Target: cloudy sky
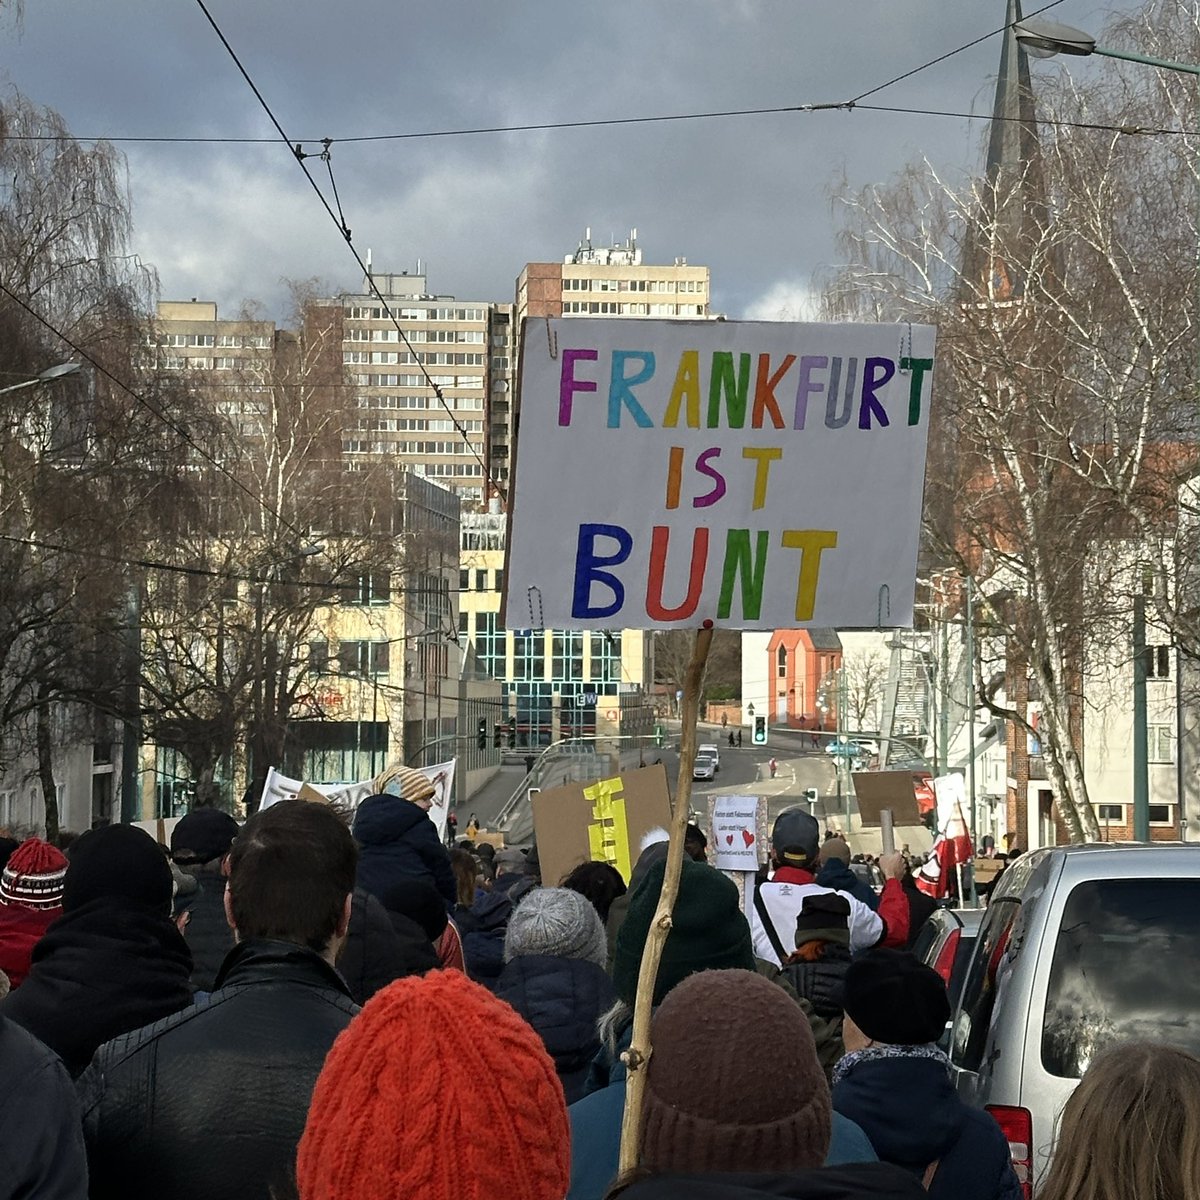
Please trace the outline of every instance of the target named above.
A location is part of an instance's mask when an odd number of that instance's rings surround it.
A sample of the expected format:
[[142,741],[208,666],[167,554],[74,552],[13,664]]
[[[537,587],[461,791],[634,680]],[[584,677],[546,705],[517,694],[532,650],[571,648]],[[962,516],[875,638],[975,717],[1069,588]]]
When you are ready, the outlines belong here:
[[[778,114],[600,128],[351,142],[343,139],[479,127],[770,107],[847,100],[1002,25],[1006,0],[853,0],[510,0],[502,5],[449,0],[208,0],[210,11],[289,137],[314,152],[330,137],[334,176],[355,245],[380,270],[427,268],[431,289],[466,299],[512,299],[514,280],[525,261],[561,259],[591,227],[595,241],[637,230],[648,261],[687,260],[711,266],[714,307],[734,317],[801,315],[813,272],[837,261],[829,189],[842,174],[855,186],[886,178],[905,162],[925,155],[946,171],[976,171],[982,159],[983,122],[866,111]],[[268,119],[194,0],[25,0],[24,21],[0,26],[6,84],[59,111],[80,138],[273,138]],[[135,251],[158,269],[163,298],[214,298],[229,313],[251,297],[282,317],[285,278],[317,277],[334,290],[357,289],[359,274],[341,237],[283,144],[118,141],[128,160]],[[994,37],[871,97],[870,103],[988,113],[1001,40]],[[1128,4],[1061,0],[1050,16],[1093,31]],[[327,168],[315,157],[307,165],[327,189]],[[1027,14],[1049,0],[1025,0]]]

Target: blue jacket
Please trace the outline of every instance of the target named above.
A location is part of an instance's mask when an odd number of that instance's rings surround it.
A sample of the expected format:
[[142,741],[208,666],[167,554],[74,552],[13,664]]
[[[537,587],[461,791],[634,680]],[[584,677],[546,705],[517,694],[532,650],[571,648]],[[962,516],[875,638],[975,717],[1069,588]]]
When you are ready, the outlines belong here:
[[[618,1171],[620,1137],[624,1110],[626,1087],[623,1081],[594,1092],[568,1108],[571,1125],[571,1184],[566,1200],[602,1200]],[[835,1112],[833,1116],[831,1143],[824,1163],[828,1166],[877,1161],[877,1157],[866,1135],[853,1122]],[[966,1192],[959,1200],[967,1200]]]
[[582,1097],[588,1068],[600,1045],[597,1029],[598,1017],[614,1004],[615,996],[610,979],[602,968],[592,962],[539,955],[529,955],[515,958],[505,966],[495,987],[495,994],[514,1008],[537,1032],[554,1061],[568,1104]]
[[879,896],[871,887],[857,876],[847,865],[836,858],[822,864],[816,878],[816,883],[821,886],[835,889],[853,896],[874,911],[878,908]]
[[463,935],[464,958],[469,977],[493,990],[504,968],[504,942],[508,922],[516,902],[534,886],[532,880],[520,874],[507,874],[497,880],[492,890],[479,892],[469,914],[471,929]]
[[451,909],[457,901],[457,888],[448,853],[438,836],[436,828],[425,812],[414,804],[396,796],[374,795],[364,800],[356,812],[352,833],[361,848],[356,881],[358,886],[378,897],[389,882],[398,877],[420,878],[433,885]]
[[1012,1168],[1008,1142],[990,1114],[964,1105],[955,1091],[945,1063],[935,1058],[900,1057],[874,1059],[854,1064],[832,1090],[835,1111],[855,1121],[867,1135],[880,1159],[906,1169],[919,1178],[934,1160],[939,1164],[929,1190],[930,1200],[1021,1200],[1020,1185]]

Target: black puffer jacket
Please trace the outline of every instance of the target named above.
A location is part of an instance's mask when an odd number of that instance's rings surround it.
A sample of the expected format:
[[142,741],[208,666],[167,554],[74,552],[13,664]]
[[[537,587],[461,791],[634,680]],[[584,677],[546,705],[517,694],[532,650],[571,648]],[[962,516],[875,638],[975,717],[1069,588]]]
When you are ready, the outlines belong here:
[[193,877],[197,885],[196,890],[176,905],[177,912],[185,910],[188,914],[185,937],[193,959],[191,982],[194,989],[206,993],[213,989],[217,975],[226,956],[234,946],[234,938],[224,910],[225,877],[220,873],[220,863],[197,867],[182,867],[183,871]]
[[818,1015],[826,1019],[841,1018],[843,1014],[843,1001],[844,979],[852,960],[849,948],[835,943],[825,943],[822,959],[813,962],[805,961],[785,964],[780,973],[795,989],[799,996],[809,1001]]
[[0,1018],[0,1197],[34,1200],[87,1200],[87,1171],[76,1092],[59,1059],[44,1045],[14,1023]]
[[356,1003],[363,1004],[375,993],[396,979],[425,972],[440,966],[438,955],[420,927],[413,921],[400,914],[390,914],[374,896],[360,888],[355,888],[353,895],[347,938],[336,964]]
[[73,1078],[82,1073],[100,1044],[186,1008],[192,1002],[191,957],[182,935],[166,915],[117,898],[102,898],[88,902],[57,919],[34,948],[30,973],[20,988],[10,993],[0,1005],[0,1013],[26,1028],[58,1054]]
[[390,881],[402,876],[423,879],[434,886],[450,908],[457,902],[457,888],[447,849],[440,840],[433,822],[422,809],[402,798],[382,794],[369,797],[360,804],[354,819],[353,834],[360,847],[356,885],[379,897]]
[[241,1200],[266,1200],[274,1188],[284,1195],[315,1082],[333,1041],[358,1011],[337,972],[312,950],[289,943],[251,940],[240,944],[227,958],[213,993],[181,1013],[105,1045],[80,1083],[93,1200]]
[[554,1062],[569,1105],[582,1097],[590,1063],[600,1048],[597,1020],[616,1001],[611,982],[604,970],[595,963],[550,956],[529,955],[514,959],[505,966],[495,987],[495,994],[514,1008],[537,1032]]
[[657,1175],[636,1183],[620,1193],[622,1200],[765,1200],[770,1197],[792,1200],[924,1200],[925,1194],[919,1183],[896,1168],[882,1163],[864,1163],[797,1171],[786,1174],[763,1174]]

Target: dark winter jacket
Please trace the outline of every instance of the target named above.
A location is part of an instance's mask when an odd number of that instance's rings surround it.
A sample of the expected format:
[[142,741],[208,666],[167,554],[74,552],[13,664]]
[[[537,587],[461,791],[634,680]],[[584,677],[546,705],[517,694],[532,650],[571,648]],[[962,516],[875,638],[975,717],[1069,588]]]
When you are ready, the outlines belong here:
[[615,996],[610,979],[602,968],[592,962],[529,954],[510,961],[503,969],[495,988],[496,995],[514,1008],[538,1033],[554,1062],[569,1105],[582,1096],[588,1069],[600,1045],[597,1029],[598,1017],[614,1004]]
[[531,880],[520,874],[514,873],[502,876],[496,881],[491,891],[478,893],[470,912],[475,927],[463,936],[463,950],[469,977],[493,990],[504,968],[503,947],[508,922],[516,902],[534,886]]
[[845,975],[853,961],[848,946],[825,942],[821,959],[813,962],[805,961],[785,964],[781,969],[781,976],[792,985],[798,996],[808,1000],[818,1015],[826,1020],[839,1019],[843,1016],[843,992]]
[[196,890],[176,905],[176,912],[187,911],[188,919],[184,933],[193,960],[191,982],[194,989],[200,992],[212,991],[221,965],[235,943],[224,909],[225,880],[218,863],[198,867],[179,868],[195,879]]
[[75,1090],[58,1057],[29,1033],[11,1021],[0,1018],[0,1197],[9,1200],[86,1200],[88,1192],[86,1159],[81,1129],[79,1104]]
[[816,877],[816,883],[821,886],[831,888],[853,896],[874,911],[878,909],[879,896],[871,886],[854,873],[848,865],[836,859],[831,859],[821,865]]
[[759,1200],[764,1197],[787,1198],[791,1200],[923,1200],[925,1193],[920,1184],[900,1171],[881,1162],[848,1166],[830,1167],[780,1174],[657,1175],[633,1184],[619,1193],[622,1200]]
[[228,957],[217,980],[217,989],[184,1011],[105,1045],[80,1083],[93,1200],[266,1200],[274,1187],[284,1195],[315,1082],[331,1044],[358,1010],[339,975],[314,951],[289,943],[252,939],[239,945]]
[[359,887],[353,893],[350,919],[346,941],[339,956],[337,966],[356,1003],[363,1005],[376,992],[396,979],[415,974],[421,974],[440,965],[438,955],[418,924],[400,914],[390,914],[374,896]]
[[356,884],[378,897],[394,877],[406,876],[423,879],[434,886],[451,909],[457,901],[457,888],[447,849],[443,844],[432,821],[420,807],[402,798],[386,795],[369,796],[359,807],[354,818],[353,834],[360,847]]
[[124,900],[103,897],[84,904],[56,920],[34,949],[30,973],[23,984],[0,1004],[0,1013],[26,1028],[58,1054],[73,1078],[82,1073],[100,1044],[187,1007],[192,1001],[191,974],[192,962],[186,943],[169,917]]
[[939,1163],[929,1190],[930,1200],[1021,1200],[1020,1186],[1012,1169],[1008,1142],[990,1114],[965,1105],[955,1092],[944,1058],[903,1056],[899,1057],[868,1057],[853,1063],[835,1083],[832,1091],[835,1110],[856,1122],[869,1137],[880,1159],[905,1169],[918,1180],[935,1159]]
[[909,872],[902,880],[903,891],[909,905],[910,915],[909,935],[906,949],[912,949],[923,926],[938,908],[936,901],[918,888],[914,877]]
[[[602,1200],[618,1172],[620,1138],[626,1090],[622,1081],[591,1094],[570,1106],[568,1113],[571,1123],[571,1184],[567,1200]],[[877,1158],[865,1134],[852,1121],[833,1113],[830,1146],[826,1158],[826,1166],[872,1163]],[[813,1197],[841,1198],[842,1192],[812,1192]],[[904,1191],[896,1193],[897,1198],[911,1194]],[[688,1200],[693,1193],[678,1193]],[[763,1194],[794,1195],[786,1192]],[[707,1195],[719,1196],[725,1193],[714,1192]],[[864,1191],[863,1197],[877,1194]],[[892,1193],[880,1192],[885,1198]],[[747,1197],[759,1194],[751,1191]],[[794,1193],[805,1197],[809,1193]]]

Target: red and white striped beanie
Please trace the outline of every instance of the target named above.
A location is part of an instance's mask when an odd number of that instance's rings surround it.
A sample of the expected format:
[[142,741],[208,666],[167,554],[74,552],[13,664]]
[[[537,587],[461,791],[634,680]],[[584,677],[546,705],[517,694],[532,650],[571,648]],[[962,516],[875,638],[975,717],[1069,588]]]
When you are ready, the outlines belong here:
[[0,904],[19,905],[33,909],[61,907],[68,861],[60,851],[45,841],[35,837],[25,841],[12,853],[0,876]]

